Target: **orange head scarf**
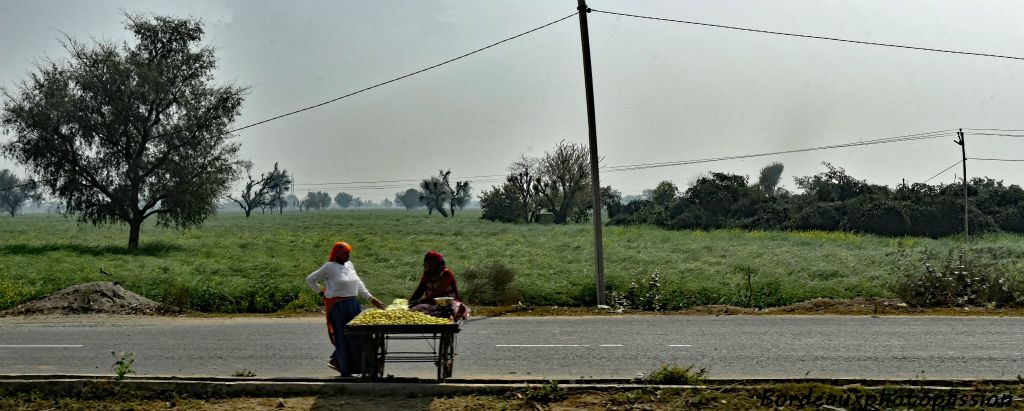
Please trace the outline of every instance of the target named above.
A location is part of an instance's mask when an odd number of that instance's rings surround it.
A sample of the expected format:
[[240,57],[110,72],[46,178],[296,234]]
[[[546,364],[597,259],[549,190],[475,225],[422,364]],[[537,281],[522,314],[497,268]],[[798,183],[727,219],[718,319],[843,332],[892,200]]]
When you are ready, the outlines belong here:
[[342,250],[347,250],[350,254],[352,251],[352,247],[348,244],[344,242],[336,242],[333,246],[329,255],[329,261],[334,261],[337,259],[338,255]]

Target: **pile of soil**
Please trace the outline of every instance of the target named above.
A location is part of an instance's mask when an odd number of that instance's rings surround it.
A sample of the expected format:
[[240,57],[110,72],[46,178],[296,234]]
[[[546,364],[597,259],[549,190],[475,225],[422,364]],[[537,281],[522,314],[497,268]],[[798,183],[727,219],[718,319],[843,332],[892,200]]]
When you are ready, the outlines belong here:
[[75,285],[61,290],[35,301],[24,304],[7,311],[0,312],[0,316],[14,316],[48,314],[111,314],[132,315],[175,314],[181,311],[179,308],[158,303],[123,288],[119,284],[111,282],[95,282]]
[[919,312],[920,309],[912,308],[898,300],[894,299],[868,298],[840,299],[818,298],[787,306],[767,308],[765,311],[773,313],[817,314],[905,314]]

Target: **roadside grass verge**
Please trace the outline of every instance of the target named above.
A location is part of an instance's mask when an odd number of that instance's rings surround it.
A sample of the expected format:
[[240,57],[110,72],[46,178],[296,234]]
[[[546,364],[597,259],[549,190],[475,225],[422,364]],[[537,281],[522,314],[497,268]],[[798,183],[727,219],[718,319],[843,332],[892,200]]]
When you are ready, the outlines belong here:
[[[452,220],[415,211],[329,211],[320,213],[255,214],[247,220],[241,213],[225,212],[209,220],[203,227],[182,232],[145,225],[140,250],[126,250],[127,228],[120,226],[98,227],[77,224],[75,220],[53,215],[32,215],[0,219],[0,311],[75,284],[96,281],[117,281],[124,287],[153,300],[203,312],[236,313],[304,312],[316,310],[319,298],[304,284],[304,277],[323,263],[332,242],[342,240],[354,245],[353,262],[371,292],[385,300],[408,297],[419,279],[423,252],[432,249],[443,252],[455,273],[501,265],[514,271],[513,286],[524,304],[535,306],[587,306],[595,303],[591,225],[512,225],[479,220],[479,212],[461,212]],[[960,239],[896,238],[826,232],[671,231],[645,226],[615,227],[605,228],[606,277],[609,291],[625,292],[635,273],[659,272],[665,310],[680,310],[688,307],[717,304],[751,308],[782,306],[818,298],[893,298],[892,286],[899,277],[922,270],[924,257],[941,258],[960,246]],[[1024,236],[1005,234],[990,234],[972,239],[968,254],[1009,272],[1024,273]],[[463,295],[472,307],[474,295]]]
[[558,395],[548,395],[552,386],[537,386],[484,394],[424,395],[357,395],[286,397],[227,397],[191,398],[171,393],[152,395],[122,392],[106,396],[89,395],[70,397],[60,397],[37,394],[0,394],[0,408],[18,410],[161,410],[172,409],[195,410],[233,410],[237,409],[270,410],[419,409],[438,411],[461,410],[526,410],[549,409],[594,410],[625,409],[666,410],[742,409],[746,410],[895,409],[943,409],[988,410],[1021,409],[1024,405],[1019,398],[1024,394],[1024,388],[1018,385],[978,385],[967,387],[939,388],[899,386],[865,387],[856,385],[840,386],[815,383],[793,383],[787,384],[744,386],[672,387],[662,386],[558,388]]

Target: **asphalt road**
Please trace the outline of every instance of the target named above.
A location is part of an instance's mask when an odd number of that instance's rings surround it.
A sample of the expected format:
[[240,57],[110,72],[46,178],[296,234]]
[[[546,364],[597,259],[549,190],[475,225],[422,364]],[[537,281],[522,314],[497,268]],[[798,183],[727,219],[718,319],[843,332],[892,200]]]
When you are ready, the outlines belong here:
[[[631,378],[665,364],[708,368],[713,377],[730,378],[842,377],[861,378],[1011,378],[1024,374],[1024,318],[790,316],[642,316],[634,317],[485,318],[465,323],[458,337],[454,373],[456,378]],[[262,377],[323,377],[336,375],[325,365],[330,349],[322,318],[112,318],[85,318],[70,320],[0,319],[0,374],[112,374],[112,350],[136,353],[133,369],[140,375],[226,375],[245,368]],[[387,364],[385,373],[403,377],[433,377],[436,371],[432,364]],[[430,349],[423,340],[390,347],[390,351]]]

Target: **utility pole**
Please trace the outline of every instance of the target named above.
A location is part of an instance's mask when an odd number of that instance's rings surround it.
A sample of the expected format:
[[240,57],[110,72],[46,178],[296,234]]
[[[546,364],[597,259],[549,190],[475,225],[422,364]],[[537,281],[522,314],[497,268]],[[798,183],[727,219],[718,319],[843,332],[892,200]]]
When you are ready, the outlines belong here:
[[968,214],[968,180],[966,177],[966,159],[964,133],[961,128],[957,133],[958,139],[954,142],[961,146],[962,152],[963,178],[964,206],[964,225],[965,243],[969,237]]
[[590,159],[592,183],[593,213],[596,274],[596,283],[597,305],[606,305],[605,290],[601,209],[602,205],[598,165],[599,158],[598,153],[593,85],[589,38],[587,19],[587,14],[590,10],[584,0],[578,0],[578,12],[580,23],[586,96],[586,102],[588,118]]

